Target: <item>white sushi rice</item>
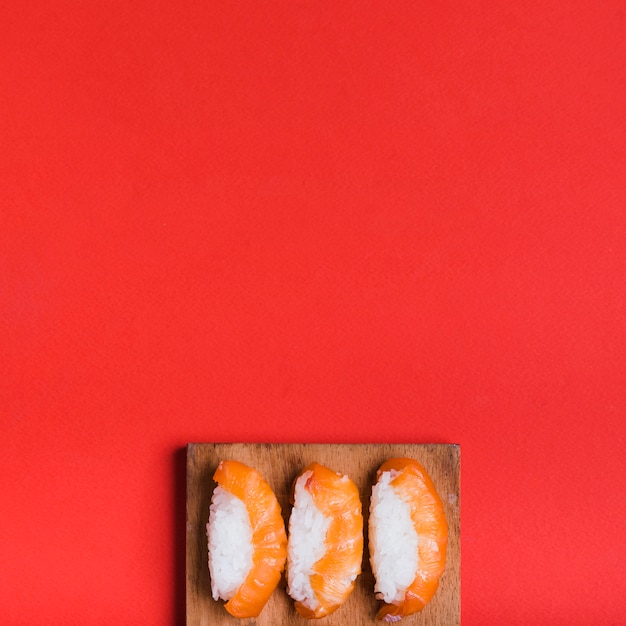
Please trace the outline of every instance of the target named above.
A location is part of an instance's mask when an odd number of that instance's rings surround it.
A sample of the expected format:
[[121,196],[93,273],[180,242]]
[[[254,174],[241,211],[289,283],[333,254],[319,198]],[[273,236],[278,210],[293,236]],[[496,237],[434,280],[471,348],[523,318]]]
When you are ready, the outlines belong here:
[[208,559],[211,581],[211,587],[213,599],[229,600],[245,580],[253,565],[252,529],[247,509],[242,500],[218,485],[214,490],[210,507],[209,521],[206,526],[208,542]]
[[409,505],[399,498],[390,482],[398,472],[392,470],[381,474],[377,483],[373,486],[370,507],[369,527],[370,555],[372,569],[376,580],[375,589],[376,597],[387,603],[398,603],[404,599],[406,590],[416,577],[418,562],[418,537],[411,519]]
[[287,575],[288,593],[295,600],[300,602],[310,610],[314,610],[320,605],[310,584],[310,576],[313,572],[313,565],[324,556],[326,550],[325,539],[331,520],[320,511],[315,504],[312,497],[305,487],[308,478],[312,475],[312,471],[307,471],[297,479],[294,491],[294,505],[291,513],[289,525],[288,560]]

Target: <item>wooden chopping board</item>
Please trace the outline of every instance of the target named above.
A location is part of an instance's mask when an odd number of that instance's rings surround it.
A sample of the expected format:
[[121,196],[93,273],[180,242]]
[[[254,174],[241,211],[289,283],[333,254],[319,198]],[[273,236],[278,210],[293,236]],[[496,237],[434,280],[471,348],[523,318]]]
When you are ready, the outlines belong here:
[[[317,622],[322,626],[356,626],[376,624],[375,616],[379,603],[374,596],[374,580],[369,563],[367,547],[367,527],[369,500],[377,468],[387,459],[393,457],[408,457],[418,460],[430,475],[444,504],[449,530],[449,538],[446,567],[436,594],[423,611],[400,620],[403,626],[454,626],[460,623],[460,446],[444,444],[302,444],[192,443],[187,446],[186,606],[187,626],[310,626]],[[349,476],[359,489],[363,505],[365,544],[362,574],[358,577],[354,591],[338,610],[320,620],[308,620],[299,616],[286,592],[285,575],[258,618],[236,619],[225,611],[223,603],[212,600],[208,568],[206,528],[211,497],[215,484],[211,477],[221,460],[236,460],[259,470],[274,490],[281,506],[287,529],[290,510],[289,496],[293,480],[307,465],[315,461]]]

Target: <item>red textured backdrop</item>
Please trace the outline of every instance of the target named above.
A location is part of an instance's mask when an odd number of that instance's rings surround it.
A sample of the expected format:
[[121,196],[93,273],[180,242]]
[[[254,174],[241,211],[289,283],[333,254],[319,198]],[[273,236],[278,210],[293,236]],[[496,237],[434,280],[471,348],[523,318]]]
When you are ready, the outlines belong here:
[[462,447],[462,608],[464,625],[626,625],[626,460],[626,10],[622,1],[452,2],[226,2],[32,0],[0,5],[0,429],[0,621],[4,624],[170,624],[184,621],[184,444],[189,441],[350,442],[459,442]]

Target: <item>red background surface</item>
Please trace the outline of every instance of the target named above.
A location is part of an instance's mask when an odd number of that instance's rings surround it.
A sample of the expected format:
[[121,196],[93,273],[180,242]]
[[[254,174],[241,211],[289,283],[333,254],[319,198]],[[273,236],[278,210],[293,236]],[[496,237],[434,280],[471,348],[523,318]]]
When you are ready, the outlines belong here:
[[622,1],[519,2],[213,2],[41,0],[0,5],[0,294],[1,298],[0,619],[3,624],[170,624],[184,621],[184,451],[187,441],[352,442],[459,442],[462,446],[462,609],[464,625],[626,624],[625,540],[626,294],[626,11]]

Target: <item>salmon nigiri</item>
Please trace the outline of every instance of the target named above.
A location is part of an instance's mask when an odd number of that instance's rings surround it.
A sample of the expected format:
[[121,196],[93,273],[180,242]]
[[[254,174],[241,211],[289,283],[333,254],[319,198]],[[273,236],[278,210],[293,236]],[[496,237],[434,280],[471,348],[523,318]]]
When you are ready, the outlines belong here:
[[363,527],[362,508],[357,487],[349,478],[314,462],[305,469],[295,481],[293,492],[293,506],[289,522],[288,560],[287,571],[288,593],[295,601],[295,607],[299,614],[307,618],[320,618],[333,612],[347,599],[354,587],[355,581],[361,570],[363,546]]
[[422,610],[434,595],[445,567],[448,529],[442,502],[431,479],[421,465],[413,459],[394,458],[387,461],[379,468],[370,503],[369,532],[370,561],[376,581],[375,587],[376,597],[384,602],[377,615],[377,619],[393,623],[403,617]]
[[287,547],[286,533],[280,506],[273,491],[258,471],[236,461],[221,461],[213,477],[218,484],[213,493],[207,527],[208,547],[208,560],[213,598],[226,600],[225,608],[232,615],[240,618],[258,616],[279,582],[286,561]]

